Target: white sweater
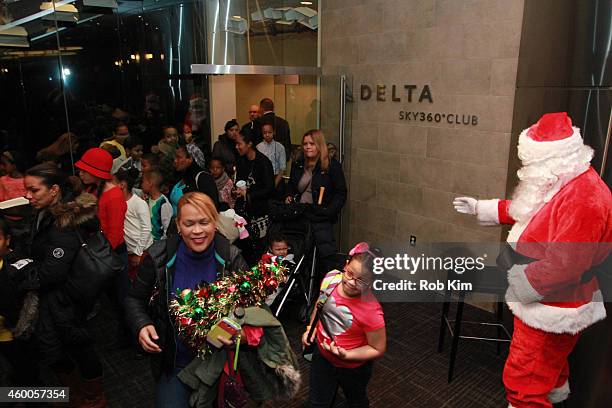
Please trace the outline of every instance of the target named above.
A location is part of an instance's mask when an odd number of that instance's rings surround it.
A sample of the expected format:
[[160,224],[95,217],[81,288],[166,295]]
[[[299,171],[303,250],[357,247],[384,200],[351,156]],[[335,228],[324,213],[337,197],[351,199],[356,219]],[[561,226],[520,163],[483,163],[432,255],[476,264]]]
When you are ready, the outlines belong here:
[[125,240],[129,254],[142,255],[143,251],[149,247],[153,242],[151,221],[149,208],[147,203],[137,195],[133,195],[127,202],[127,211],[125,217],[124,230]]

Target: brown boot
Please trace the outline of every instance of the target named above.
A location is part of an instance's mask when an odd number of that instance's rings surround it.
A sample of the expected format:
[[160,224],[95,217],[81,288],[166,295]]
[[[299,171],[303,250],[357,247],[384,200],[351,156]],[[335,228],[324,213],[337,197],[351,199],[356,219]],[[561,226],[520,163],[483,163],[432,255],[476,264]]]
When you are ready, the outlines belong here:
[[83,395],[84,399],[79,407],[80,408],[104,408],[107,404],[107,400],[103,390],[103,377],[98,377],[93,379],[87,380],[83,380]]
[[82,393],[82,381],[79,373],[76,369],[69,373],[55,373],[61,385],[69,388],[69,403],[57,403],[57,407],[68,408],[74,408],[79,407],[82,402],[83,398]]

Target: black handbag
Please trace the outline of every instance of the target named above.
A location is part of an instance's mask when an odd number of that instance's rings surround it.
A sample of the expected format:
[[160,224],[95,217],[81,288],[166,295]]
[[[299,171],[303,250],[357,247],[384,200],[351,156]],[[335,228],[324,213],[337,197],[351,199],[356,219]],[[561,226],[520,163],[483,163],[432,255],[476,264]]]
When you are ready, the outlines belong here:
[[115,252],[106,238],[101,231],[95,233],[88,236],[85,240],[80,232],[76,231],[81,246],[73,262],[70,275],[66,284],[67,293],[74,301],[86,305],[93,305],[104,288],[125,269],[126,265],[119,255]]

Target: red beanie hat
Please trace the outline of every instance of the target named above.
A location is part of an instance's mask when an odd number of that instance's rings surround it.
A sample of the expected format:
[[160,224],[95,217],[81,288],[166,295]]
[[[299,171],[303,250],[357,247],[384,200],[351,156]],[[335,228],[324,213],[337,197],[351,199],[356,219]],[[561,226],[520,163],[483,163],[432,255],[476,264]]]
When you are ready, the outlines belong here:
[[570,137],[573,133],[572,122],[566,112],[558,112],[554,113],[548,113],[543,115],[538,122],[530,127],[527,134],[528,137],[537,142],[548,142],[560,140]]
[[107,180],[112,179],[111,171],[113,163],[113,158],[109,152],[101,148],[91,148],[85,152],[79,161],[74,165],[79,169],[91,174],[96,177]]

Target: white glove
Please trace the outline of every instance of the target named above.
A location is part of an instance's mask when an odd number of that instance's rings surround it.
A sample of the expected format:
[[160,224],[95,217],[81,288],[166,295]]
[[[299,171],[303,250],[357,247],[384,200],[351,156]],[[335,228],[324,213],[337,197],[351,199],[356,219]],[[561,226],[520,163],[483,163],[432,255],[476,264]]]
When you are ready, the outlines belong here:
[[476,215],[477,213],[476,208],[478,200],[472,197],[456,197],[453,202],[453,205],[456,211],[460,213],[472,215]]

